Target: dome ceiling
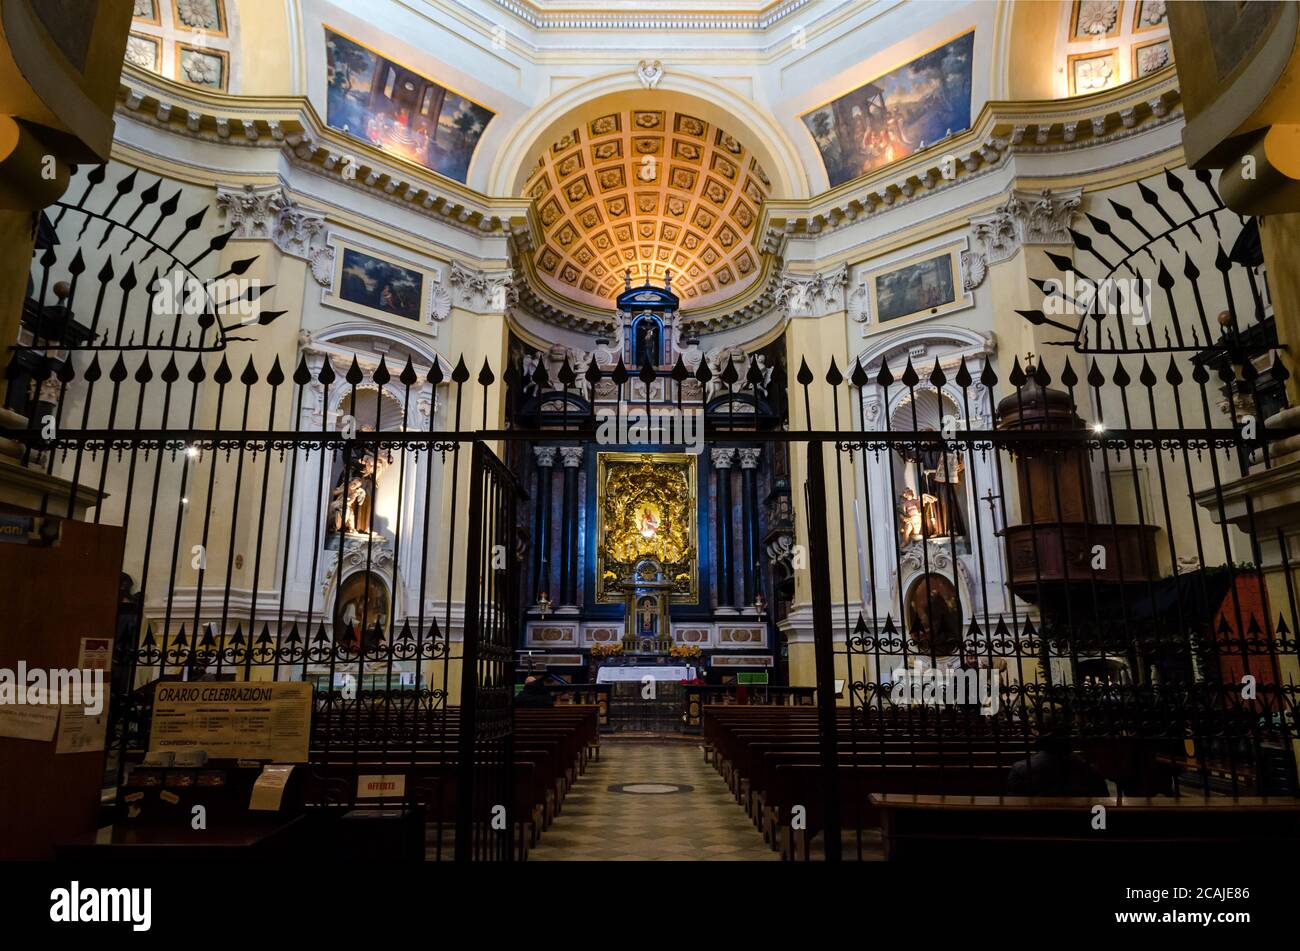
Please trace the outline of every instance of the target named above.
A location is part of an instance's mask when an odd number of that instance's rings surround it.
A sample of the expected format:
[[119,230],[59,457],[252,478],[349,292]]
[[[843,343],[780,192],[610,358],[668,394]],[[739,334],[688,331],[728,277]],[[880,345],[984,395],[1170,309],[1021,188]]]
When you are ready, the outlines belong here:
[[761,204],[769,195],[772,183],[740,140],[697,117],[670,110],[628,110],[601,115],[568,132],[546,149],[525,185],[525,194],[534,200],[543,239],[532,256],[538,273],[551,289],[578,302],[608,308],[622,288],[624,271],[630,268],[638,282],[648,274],[659,280],[670,269],[674,288],[687,304],[701,305],[730,297],[754,283],[761,270],[756,238]]

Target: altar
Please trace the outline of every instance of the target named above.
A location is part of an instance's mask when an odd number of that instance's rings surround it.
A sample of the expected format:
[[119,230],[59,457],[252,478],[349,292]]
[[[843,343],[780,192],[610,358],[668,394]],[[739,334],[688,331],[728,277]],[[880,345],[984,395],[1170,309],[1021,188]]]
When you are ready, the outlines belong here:
[[657,682],[679,682],[695,679],[695,668],[691,666],[658,665],[632,666],[603,665],[597,670],[596,683],[639,681],[646,677],[651,677]]

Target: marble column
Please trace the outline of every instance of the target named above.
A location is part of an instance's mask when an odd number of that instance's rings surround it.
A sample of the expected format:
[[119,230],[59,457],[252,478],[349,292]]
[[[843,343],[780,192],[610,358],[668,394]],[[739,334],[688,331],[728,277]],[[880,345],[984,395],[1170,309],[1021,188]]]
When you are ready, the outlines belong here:
[[733,562],[731,480],[731,470],[737,450],[730,448],[716,448],[711,451],[711,460],[717,476],[717,514],[716,525],[717,547],[717,605],[721,607],[735,607],[735,592]]
[[534,539],[534,570],[535,584],[533,601],[537,601],[544,591],[550,598],[550,548],[552,493],[552,475],[557,449],[551,446],[533,447],[537,465],[536,515]]
[[742,448],[737,450],[741,466],[743,494],[742,502],[743,512],[742,532],[743,542],[743,606],[753,606],[760,576],[759,561],[759,538],[757,469],[762,453],[761,448]]
[[583,446],[560,447],[564,473],[561,548],[561,606],[577,606],[576,588],[579,571],[578,544],[579,505],[578,486],[578,470],[583,458]]

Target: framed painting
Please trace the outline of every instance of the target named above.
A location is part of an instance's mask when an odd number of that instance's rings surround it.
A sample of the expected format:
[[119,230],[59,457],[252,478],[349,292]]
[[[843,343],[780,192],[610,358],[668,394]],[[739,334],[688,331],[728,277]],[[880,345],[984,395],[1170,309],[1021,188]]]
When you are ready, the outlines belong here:
[[970,126],[974,32],[972,28],[840,97],[801,116],[820,153],[831,187],[835,186],[903,158],[954,133],[966,130]]
[[367,311],[372,311],[384,316],[421,322],[425,292],[425,274],[421,270],[397,263],[356,248],[344,247],[340,256],[340,268],[335,287],[335,295],[342,301]]
[[354,40],[326,27],[327,80],[326,123],[332,128],[366,142],[387,153],[464,183],[475,148],[494,113],[489,109],[385,57]]
[[953,254],[950,250],[874,276],[871,283],[872,309],[878,323],[896,320],[922,313],[935,314],[951,308],[958,300]]

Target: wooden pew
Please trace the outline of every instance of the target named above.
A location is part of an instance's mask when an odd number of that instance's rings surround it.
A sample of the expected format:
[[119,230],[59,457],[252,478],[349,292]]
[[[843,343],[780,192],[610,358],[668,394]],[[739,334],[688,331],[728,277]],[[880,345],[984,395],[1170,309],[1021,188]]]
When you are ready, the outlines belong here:
[[[1192,858],[1200,865],[1212,859],[1238,863],[1252,844],[1275,851],[1300,841],[1300,799],[1272,797],[1166,797],[1140,798],[1026,797],[871,794],[871,803],[880,812],[886,856],[892,860],[951,860],[967,861],[1068,859],[1098,854],[1111,858]],[[1094,828],[1094,806],[1105,806],[1105,829]]]

